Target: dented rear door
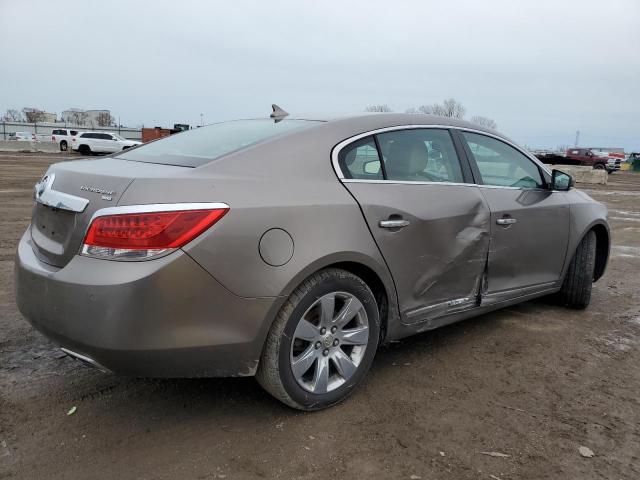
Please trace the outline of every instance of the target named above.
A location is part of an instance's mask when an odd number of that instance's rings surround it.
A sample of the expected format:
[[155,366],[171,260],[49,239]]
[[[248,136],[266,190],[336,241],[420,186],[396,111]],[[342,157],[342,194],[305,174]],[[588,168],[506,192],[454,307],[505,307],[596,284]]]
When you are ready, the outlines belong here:
[[[477,187],[459,185],[372,183],[355,182],[345,184],[359,202],[370,229],[394,277],[402,315],[404,323],[416,323],[433,319],[445,314],[475,305],[486,263],[489,241],[489,209]],[[409,222],[405,227],[395,229],[381,227],[380,223],[394,219]]]
[[471,174],[462,163],[447,130],[413,128],[415,129],[396,129],[361,139],[343,148],[337,156],[341,171],[345,173],[344,184],[359,203],[370,230],[394,278],[403,321],[411,324],[429,321],[444,315],[477,306],[488,254],[490,227],[490,210],[477,185],[472,184]]

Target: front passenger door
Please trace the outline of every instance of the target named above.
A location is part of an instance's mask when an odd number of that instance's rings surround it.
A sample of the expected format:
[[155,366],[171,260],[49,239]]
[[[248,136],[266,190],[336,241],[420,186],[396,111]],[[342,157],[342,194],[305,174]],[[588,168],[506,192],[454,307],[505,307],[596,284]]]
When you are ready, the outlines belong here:
[[566,255],[569,233],[570,216],[569,205],[563,192],[550,190],[537,164],[514,147],[493,137],[463,130],[460,134],[466,143],[467,153],[472,159],[475,172],[481,191],[491,210],[491,239],[488,258],[487,284],[483,302],[489,303],[537,292],[552,289],[559,281]]

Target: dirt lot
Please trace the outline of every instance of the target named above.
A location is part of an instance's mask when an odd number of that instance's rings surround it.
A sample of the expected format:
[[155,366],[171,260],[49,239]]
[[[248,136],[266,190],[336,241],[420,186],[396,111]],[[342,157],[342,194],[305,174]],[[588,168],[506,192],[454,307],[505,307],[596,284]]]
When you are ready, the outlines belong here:
[[[67,157],[0,154],[0,461],[0,478],[95,478],[194,479],[295,478],[515,479],[519,478],[640,479],[640,174],[621,172],[612,175],[608,186],[588,187],[588,193],[609,205],[614,245],[607,275],[596,284],[591,306],[586,312],[569,311],[545,301],[532,302],[477,318],[382,348],[364,385],[346,403],[326,411],[306,415],[284,407],[265,394],[253,379],[148,380],[115,377],[92,370],[66,357],[20,317],[13,300],[13,255],[18,239],[29,223],[32,188],[49,163]],[[580,456],[580,445],[594,450],[593,459]],[[480,452],[500,452],[509,456],[489,456]]]

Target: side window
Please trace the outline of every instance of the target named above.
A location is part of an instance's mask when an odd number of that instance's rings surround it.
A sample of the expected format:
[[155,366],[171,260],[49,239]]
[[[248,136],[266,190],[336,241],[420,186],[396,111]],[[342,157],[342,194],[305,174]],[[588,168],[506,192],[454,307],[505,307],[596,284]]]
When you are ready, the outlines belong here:
[[462,132],[480,172],[484,185],[530,188],[543,188],[545,185],[538,167],[533,161],[514,148],[501,141],[484,135],[467,132]]
[[464,183],[463,176],[459,160],[450,134],[447,130],[439,129],[409,129],[384,133],[377,135],[388,180],[411,181],[445,182]]
[[340,151],[338,160],[341,169],[346,178],[355,179],[381,180],[384,178],[378,153],[373,137],[366,137],[347,146]]

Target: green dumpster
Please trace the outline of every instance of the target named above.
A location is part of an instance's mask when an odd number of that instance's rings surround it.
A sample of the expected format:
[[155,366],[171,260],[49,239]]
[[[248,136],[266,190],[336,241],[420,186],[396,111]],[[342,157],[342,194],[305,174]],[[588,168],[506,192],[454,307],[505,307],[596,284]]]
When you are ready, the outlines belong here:
[[640,153],[632,153],[629,158],[630,163],[631,162],[633,171],[640,171]]

